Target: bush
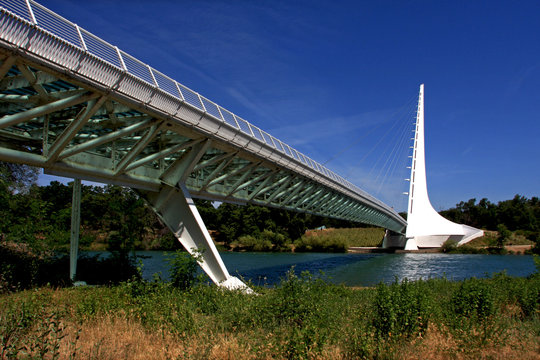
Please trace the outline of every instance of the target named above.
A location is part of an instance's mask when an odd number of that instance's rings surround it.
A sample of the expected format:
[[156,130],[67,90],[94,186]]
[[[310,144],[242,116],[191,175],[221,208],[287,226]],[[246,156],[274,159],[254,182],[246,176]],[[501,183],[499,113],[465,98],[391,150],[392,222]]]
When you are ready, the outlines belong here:
[[495,309],[494,302],[494,296],[488,284],[484,281],[473,278],[462,282],[459,288],[453,296],[451,301],[453,313],[463,318],[472,319],[470,320],[481,322],[486,320],[493,315]]
[[19,244],[3,242],[0,246],[0,292],[12,291],[25,289],[42,286],[48,284],[54,286],[64,286],[71,283],[68,272],[69,268],[69,260],[65,261],[64,256],[56,256],[51,253],[36,253],[24,244]]
[[334,252],[338,253],[347,252],[349,246],[346,237],[337,237],[315,236],[306,236],[304,235],[298,240],[294,243],[296,252]]
[[236,249],[240,249],[246,251],[272,251],[273,245],[269,240],[265,240],[251,235],[243,235],[238,240],[233,242],[232,244]]
[[401,337],[408,338],[414,336],[422,336],[427,329],[429,318],[431,314],[431,303],[427,288],[422,281],[412,282],[405,280],[401,283],[395,282],[390,285],[380,284],[377,287],[376,297],[374,302],[375,310],[373,325],[376,330],[378,336],[385,338],[396,337]]
[[166,259],[169,264],[170,272],[170,283],[175,287],[184,290],[191,288],[195,284],[198,265],[198,262],[202,261],[201,254],[200,252],[195,252],[193,256],[184,251],[178,250],[170,255]]
[[[78,258],[76,279],[85,281],[90,284],[95,284],[99,285],[106,284],[116,284],[134,278],[140,279],[142,276],[136,265],[137,261],[137,256],[126,251],[114,251],[108,256],[101,256],[97,255],[93,256],[83,255]],[[63,259],[69,263],[69,257],[65,256]]]
[[245,235],[241,236],[231,244],[235,250],[268,252],[273,251],[290,251],[290,241],[285,236],[285,235],[268,230],[264,230],[259,236],[249,235]]

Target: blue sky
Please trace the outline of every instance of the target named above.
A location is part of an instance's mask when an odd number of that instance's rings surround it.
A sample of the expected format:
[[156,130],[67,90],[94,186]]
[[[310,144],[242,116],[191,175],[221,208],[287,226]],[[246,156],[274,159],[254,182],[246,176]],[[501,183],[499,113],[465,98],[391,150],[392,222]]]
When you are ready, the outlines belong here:
[[471,198],[487,198],[494,203],[520,194],[529,197],[540,195],[540,1],[161,1],[65,1],[51,0],[40,3],[249,121],[335,171],[400,211],[406,208],[406,198],[400,194],[408,189],[406,164],[408,143],[403,145],[399,139],[409,137],[419,85],[426,83],[426,148],[428,187],[432,204],[439,211]]

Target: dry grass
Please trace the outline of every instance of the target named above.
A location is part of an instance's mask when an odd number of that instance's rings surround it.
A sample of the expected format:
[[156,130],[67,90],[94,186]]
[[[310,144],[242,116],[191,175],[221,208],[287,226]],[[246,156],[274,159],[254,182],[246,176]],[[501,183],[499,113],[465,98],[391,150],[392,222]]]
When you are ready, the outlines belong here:
[[[27,351],[10,357],[16,359],[38,358],[49,359],[253,359],[353,359],[362,357],[392,359],[540,359],[540,320],[538,316],[538,278],[516,279],[500,276],[487,280],[468,281],[468,287],[442,280],[396,285],[380,288],[356,291],[290,276],[281,286],[255,297],[245,297],[240,294],[220,291],[212,287],[200,286],[185,293],[163,284],[126,283],[115,287],[97,287],[62,289],[46,288],[0,295],[0,335],[6,350],[5,336],[13,323],[20,322],[16,336],[12,338],[10,349]],[[422,299],[422,309],[432,309],[427,312],[403,312],[403,319],[413,322],[419,318],[430,320],[427,331],[406,330],[397,322],[385,333],[380,332],[386,325],[379,320],[386,314],[409,309],[408,304]],[[467,313],[452,305],[456,301],[470,301],[479,298],[489,305],[494,300],[496,308],[480,313]],[[427,298],[415,296],[414,289],[426,294]],[[382,302],[394,306],[380,308]],[[21,321],[25,313],[29,322]],[[46,344],[48,353],[42,350]]]
[[[104,316],[81,325],[72,324],[68,325],[65,332],[66,336],[61,340],[58,359],[87,359],[114,360],[118,359],[141,360],[151,359],[155,360],[176,359],[211,360],[243,360],[286,359],[278,355],[279,351],[276,347],[273,334],[266,334],[268,341],[262,344],[251,344],[252,333],[221,333],[215,334],[204,331],[189,337],[180,337],[165,333],[149,332],[140,323],[117,316]],[[321,353],[312,355],[311,359],[341,359],[342,355],[339,347],[330,347]]]
[[[128,359],[132,360],[153,359],[248,360],[263,359],[284,359],[275,338],[280,338],[280,334],[256,334],[244,332],[236,333],[213,333],[203,330],[189,337],[174,336],[168,333],[152,332],[147,330],[138,322],[119,316],[109,315],[96,318],[81,325],[73,324],[66,325],[65,337],[61,341],[59,351],[59,359],[94,359],[105,360]],[[531,334],[525,337],[515,329],[508,329],[501,335],[505,340],[495,336],[482,346],[474,346],[477,340],[473,336],[469,339],[462,339],[453,335],[446,329],[440,329],[436,324],[431,324],[425,337],[387,349],[387,357],[399,359],[491,359],[495,360],[512,359],[540,359],[540,338]],[[308,357],[312,359],[344,359],[346,344],[327,346],[326,350]],[[260,341],[262,336],[268,341]]]
[[540,359],[539,337],[530,336],[524,338],[523,333],[519,333],[513,329],[510,329],[501,334],[505,341],[499,337],[487,339],[487,343],[482,346],[474,346],[479,340],[480,334],[471,334],[470,338],[462,339],[453,335],[446,329],[440,330],[437,325],[432,324],[424,339],[421,342],[407,346],[401,349],[399,358],[404,359],[453,359],[457,360],[464,359],[482,359],[503,360],[514,359],[527,360]]
[[74,323],[70,328],[69,335],[63,340],[60,350],[60,359],[67,359],[71,358],[80,359],[95,359],[106,360],[127,359],[140,360],[153,359],[157,360],[174,359],[246,359],[249,357],[239,357],[241,353],[246,353],[246,349],[242,349],[236,339],[220,336],[216,338],[210,333],[206,339],[182,338],[166,333],[148,331],[138,322],[121,317],[113,316],[104,316],[77,327]]

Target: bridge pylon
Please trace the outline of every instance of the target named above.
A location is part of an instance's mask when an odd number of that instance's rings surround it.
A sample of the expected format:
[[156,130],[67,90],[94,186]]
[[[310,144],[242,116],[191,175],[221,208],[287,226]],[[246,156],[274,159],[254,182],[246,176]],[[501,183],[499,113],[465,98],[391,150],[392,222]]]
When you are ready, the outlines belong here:
[[156,213],[169,228],[189,253],[197,258],[201,267],[214,283],[229,289],[241,289],[248,292],[252,291],[238,278],[230,275],[215,245],[212,240],[208,231],[185,184],[181,183],[175,187],[164,184],[159,192],[137,191],[152,207]]
[[408,214],[404,248],[407,250],[417,250],[420,248],[440,247],[447,241],[451,241],[459,245],[463,244],[483,235],[483,231],[469,226],[452,222],[441,216],[432,206],[428,196],[426,176],[424,131],[424,84],[420,84],[420,88],[414,142],[411,169],[408,206]]

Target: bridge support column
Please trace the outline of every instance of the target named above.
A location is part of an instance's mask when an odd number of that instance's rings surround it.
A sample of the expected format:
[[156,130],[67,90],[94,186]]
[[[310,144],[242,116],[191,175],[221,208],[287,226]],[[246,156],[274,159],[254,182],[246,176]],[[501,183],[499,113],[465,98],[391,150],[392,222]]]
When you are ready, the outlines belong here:
[[389,230],[386,230],[385,233],[382,244],[382,248],[385,249],[398,248],[402,248],[406,246],[406,240],[407,240],[404,235],[395,233]]
[[73,185],[72,206],[71,218],[70,251],[70,278],[73,282],[75,280],[76,274],[78,255],[79,242],[80,222],[80,215],[81,193],[81,179],[74,179]]
[[405,250],[418,250],[417,242],[415,238],[413,236],[412,238],[408,238],[406,239],[406,243],[404,249]]
[[208,232],[192,198],[188,190],[184,184],[180,183],[178,188],[164,184],[159,193],[143,191],[139,191],[150,204],[158,215],[169,228],[188,252],[193,255],[198,252],[202,251],[200,265],[214,283],[229,289],[242,289],[247,292],[253,292],[241,280],[229,274]]

